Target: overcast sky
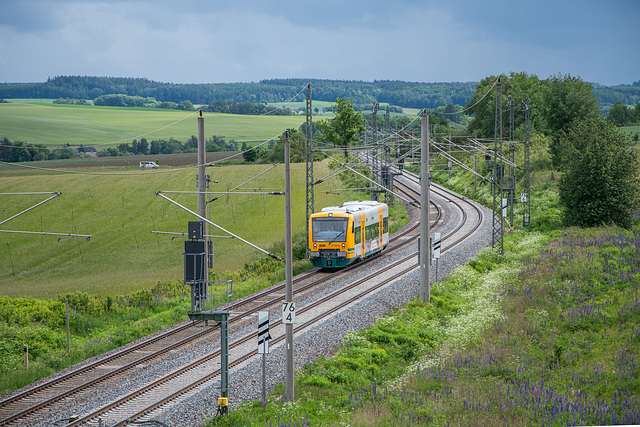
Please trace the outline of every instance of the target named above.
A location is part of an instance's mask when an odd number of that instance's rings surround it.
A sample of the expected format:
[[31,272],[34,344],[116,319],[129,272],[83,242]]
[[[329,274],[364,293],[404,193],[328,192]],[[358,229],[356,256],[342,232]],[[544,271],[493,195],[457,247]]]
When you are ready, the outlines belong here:
[[640,79],[640,0],[385,0],[280,0],[142,0],[136,1],[0,0],[0,82],[41,82],[58,75],[141,77],[163,82],[190,83],[249,82],[272,78],[307,78],[357,80],[399,80],[421,82],[478,81],[487,76],[522,71],[544,78],[557,73],[578,76],[587,81],[606,85],[629,84]]

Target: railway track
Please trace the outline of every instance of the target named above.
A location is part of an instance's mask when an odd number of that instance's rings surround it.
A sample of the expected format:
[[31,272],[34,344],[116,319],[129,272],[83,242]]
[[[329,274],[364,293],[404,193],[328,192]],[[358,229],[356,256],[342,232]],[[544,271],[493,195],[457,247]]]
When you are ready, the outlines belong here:
[[[61,377],[0,402],[0,425],[20,425],[34,414],[55,411],[57,405],[66,405],[70,397],[99,387],[102,382],[113,381],[114,376],[123,375],[128,371],[190,344],[209,337],[219,328],[207,328],[193,333],[195,323],[188,323],[147,340]],[[214,352],[134,391],[111,403],[80,418],[71,425],[79,425],[101,418],[109,419],[109,425],[121,425],[128,420],[135,420],[207,383],[215,380],[220,371],[211,367],[219,357],[219,352]],[[327,308],[297,326],[296,333],[300,332],[362,297],[373,292],[417,267],[414,253],[387,266],[384,271],[399,270],[381,281],[381,272],[376,272],[339,289],[298,310],[296,318],[303,319],[305,314],[325,304]],[[234,309],[241,312],[231,318],[230,322],[250,321],[257,311],[278,307],[282,299],[283,284],[277,285],[235,302]],[[350,274],[349,268],[336,273],[330,274],[316,270],[294,280],[296,299],[306,292],[313,292],[325,283]],[[384,256],[409,244],[417,239],[419,224],[414,224],[401,233],[394,235],[389,248],[375,259]],[[231,348],[240,350],[244,346],[255,342],[255,333],[250,333],[232,343]],[[254,357],[256,352],[254,348],[232,362],[232,368]],[[411,183],[415,184],[417,177],[407,174],[405,188],[399,190],[412,197]],[[461,230],[468,215],[463,212],[463,220],[458,228],[443,237],[443,242],[452,238]],[[452,203],[456,203],[446,190],[434,187],[434,192]],[[432,225],[436,225],[442,218],[442,212],[438,207],[434,207],[436,219]],[[446,251],[465,237],[461,236],[442,250]],[[184,377],[199,377],[198,381],[187,381],[189,385],[184,385]],[[274,338],[272,342],[274,346],[283,339],[283,335]],[[354,296],[345,299],[340,296],[350,292],[355,292]],[[329,302],[337,298],[345,300],[338,304]],[[279,326],[279,321],[273,324],[274,332]],[[482,217],[478,209],[480,222]]]
[[[31,415],[47,409],[71,397],[93,389],[119,375],[127,375],[129,372],[187,346],[209,337],[219,328],[217,327],[203,329],[197,328],[198,322],[187,322],[130,346],[122,348],[90,363],[4,399],[0,403],[0,425],[18,425]],[[285,289],[283,283],[253,294],[234,303],[234,309],[240,311],[241,315],[232,318],[231,322],[238,322],[251,317],[253,313],[280,305],[281,297],[272,297]],[[348,274],[350,269],[359,267],[356,265],[336,272],[328,273],[316,269],[295,278],[294,283],[296,296],[322,286],[322,284]],[[388,249],[372,259],[389,254],[410,242],[405,236],[414,234],[418,226],[416,224],[393,236]],[[435,215],[433,226],[437,225],[442,215],[438,206],[432,203],[432,210]]]

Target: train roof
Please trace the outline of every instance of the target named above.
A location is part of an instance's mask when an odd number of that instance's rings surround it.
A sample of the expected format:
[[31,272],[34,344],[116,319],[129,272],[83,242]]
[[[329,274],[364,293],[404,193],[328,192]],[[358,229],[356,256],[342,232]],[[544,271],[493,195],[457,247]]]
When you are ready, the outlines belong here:
[[387,204],[375,201],[348,201],[350,202],[345,202],[340,206],[332,206],[323,208],[320,212],[342,212],[349,213],[368,210],[373,208],[382,207],[386,212],[387,208]]

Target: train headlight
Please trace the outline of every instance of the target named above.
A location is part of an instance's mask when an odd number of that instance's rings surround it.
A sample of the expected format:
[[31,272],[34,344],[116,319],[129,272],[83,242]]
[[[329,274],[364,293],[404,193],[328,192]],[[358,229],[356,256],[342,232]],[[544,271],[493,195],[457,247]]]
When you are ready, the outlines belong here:
[[344,250],[345,246],[345,243],[342,243],[342,247]]
[[317,243],[314,243],[313,246],[314,249],[318,248],[317,247]]

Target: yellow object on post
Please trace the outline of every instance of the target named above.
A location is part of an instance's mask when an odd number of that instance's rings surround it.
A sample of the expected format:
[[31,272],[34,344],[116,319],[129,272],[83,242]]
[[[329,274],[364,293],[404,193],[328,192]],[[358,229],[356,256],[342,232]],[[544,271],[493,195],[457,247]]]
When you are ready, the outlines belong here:
[[228,398],[226,397],[219,397],[218,400],[218,406],[221,407],[227,407],[228,405]]

